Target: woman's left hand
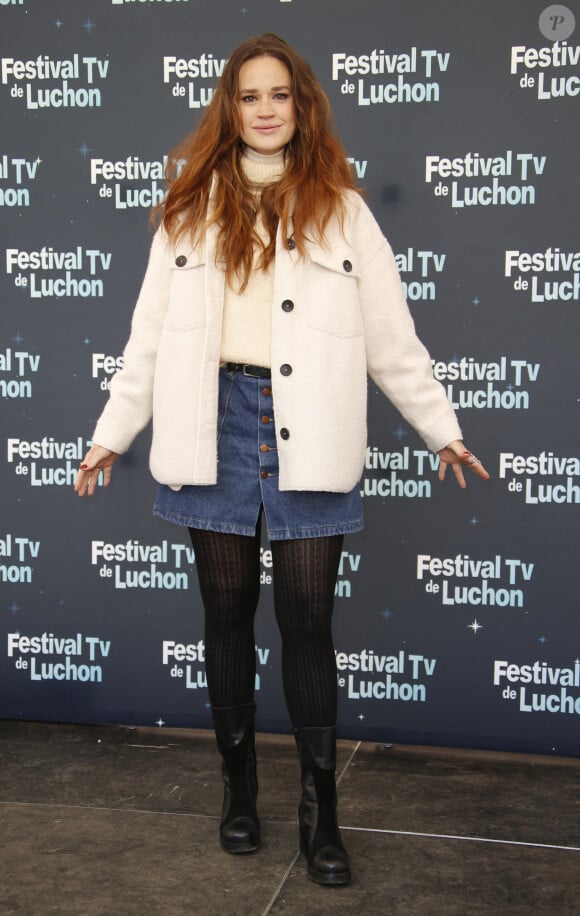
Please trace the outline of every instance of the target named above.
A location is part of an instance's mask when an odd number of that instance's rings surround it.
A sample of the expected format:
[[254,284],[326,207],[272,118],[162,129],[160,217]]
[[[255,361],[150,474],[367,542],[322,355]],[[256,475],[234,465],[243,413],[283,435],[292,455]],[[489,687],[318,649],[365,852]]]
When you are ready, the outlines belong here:
[[463,473],[463,467],[467,468],[483,480],[488,480],[490,476],[478,458],[469,451],[461,440],[455,440],[438,452],[440,463],[438,475],[439,480],[443,481],[445,477],[448,465],[452,465],[455,476],[460,487],[464,490],[467,486]]

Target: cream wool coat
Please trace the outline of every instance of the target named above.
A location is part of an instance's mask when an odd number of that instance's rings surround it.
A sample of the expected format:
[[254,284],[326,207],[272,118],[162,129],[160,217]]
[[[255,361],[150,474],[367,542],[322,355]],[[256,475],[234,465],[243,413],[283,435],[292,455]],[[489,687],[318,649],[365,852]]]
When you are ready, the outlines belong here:
[[[366,204],[353,192],[348,192],[344,235],[336,222],[328,227],[325,247],[309,242],[306,259],[300,257],[292,242],[277,234],[272,313],[272,387],[276,421],[280,489],[349,492],[362,475],[367,441],[367,373],[434,452],[462,435],[441,383],[434,381],[429,354],[416,336],[391,249]],[[113,377],[108,401],[94,431],[93,441],[118,453],[125,453],[138,433],[153,419],[150,467],[155,480],[177,488],[185,484],[213,485],[217,478],[217,413],[224,275],[215,260],[216,229],[208,230],[204,244],[195,249],[185,242],[173,248],[160,228],[154,237],[147,269],[133,317],[131,332],[124,354],[124,368]],[[290,433],[287,439],[279,436],[283,427]]]

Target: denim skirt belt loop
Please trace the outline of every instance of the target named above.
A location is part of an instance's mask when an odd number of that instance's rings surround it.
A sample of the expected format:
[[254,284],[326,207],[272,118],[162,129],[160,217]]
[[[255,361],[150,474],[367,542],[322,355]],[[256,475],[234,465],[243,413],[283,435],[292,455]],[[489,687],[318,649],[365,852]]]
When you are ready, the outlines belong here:
[[[347,493],[316,491],[280,491],[278,487],[278,466],[274,411],[271,383],[266,370],[261,369],[259,374],[251,374],[257,367],[228,364],[220,368],[218,422],[218,469],[217,484],[208,486],[185,486],[176,491],[165,485],[159,487],[153,512],[168,521],[194,528],[250,536],[254,536],[262,505],[270,540],[307,538],[356,532],[363,528],[362,502],[359,485]],[[311,460],[316,461],[316,450],[314,446]]]

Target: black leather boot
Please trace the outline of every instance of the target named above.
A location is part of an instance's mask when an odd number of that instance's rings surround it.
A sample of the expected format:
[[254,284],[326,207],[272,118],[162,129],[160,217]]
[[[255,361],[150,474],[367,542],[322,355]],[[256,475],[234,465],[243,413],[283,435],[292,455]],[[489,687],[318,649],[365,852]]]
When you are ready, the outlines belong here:
[[345,885],[350,883],[351,875],[349,860],[341,840],[336,813],[337,798],[335,777],[336,757],[336,727],[307,727],[296,729],[295,734],[301,765],[302,798],[299,807],[300,847],[308,862],[308,875],[316,883],[328,885]]
[[233,854],[256,852],[260,844],[260,826],[256,808],[258,789],[256,770],[255,741],[255,704],[234,707],[212,707],[212,711],[218,748],[222,756],[222,772],[224,780],[224,797],[220,830],[220,842],[223,849]]

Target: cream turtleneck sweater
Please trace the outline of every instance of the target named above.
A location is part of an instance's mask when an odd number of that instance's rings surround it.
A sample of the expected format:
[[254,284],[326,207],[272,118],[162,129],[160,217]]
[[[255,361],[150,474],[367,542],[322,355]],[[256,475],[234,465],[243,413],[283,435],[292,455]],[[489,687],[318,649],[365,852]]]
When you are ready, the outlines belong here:
[[[273,263],[265,270],[253,268],[246,289],[242,292],[230,284],[226,284],[222,325],[221,362],[243,363],[267,367],[271,366],[271,315],[273,291]],[[271,155],[261,154],[247,147],[242,160],[242,167],[254,194],[259,197],[262,187],[280,179],[284,170],[284,151]],[[266,241],[265,229],[259,215],[256,228],[259,235]]]

